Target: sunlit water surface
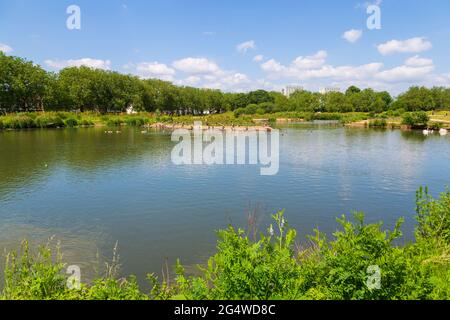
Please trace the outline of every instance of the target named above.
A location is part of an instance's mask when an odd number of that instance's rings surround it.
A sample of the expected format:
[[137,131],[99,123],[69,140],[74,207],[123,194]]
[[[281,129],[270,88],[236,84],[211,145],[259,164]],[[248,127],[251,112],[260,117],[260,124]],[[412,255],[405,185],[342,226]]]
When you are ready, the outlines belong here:
[[16,249],[22,239],[28,239],[37,245],[43,243],[52,236],[59,240],[67,263],[80,265],[87,278],[91,277],[96,269],[102,269],[104,261],[111,257],[113,247],[117,241],[123,274],[136,274],[141,281],[148,272],[159,272],[166,260],[172,266],[179,257],[184,265],[192,266],[205,260],[214,250],[216,242],[215,230],[226,227],[230,223],[245,228],[248,212],[257,212],[260,228],[265,229],[270,222],[270,214],[285,208],[290,225],[298,230],[300,242],[315,228],[330,234],[337,228],[336,217],[356,211],[364,211],[369,222],[385,221],[385,227],[392,227],[399,217],[407,218],[403,228],[405,241],[413,238],[415,190],[422,185],[428,185],[435,196],[450,184],[450,137],[431,136],[426,138],[419,132],[383,131],[360,129],[347,129],[339,126],[302,124],[283,127],[280,139],[280,170],[276,176],[260,176],[260,166],[174,166],[169,156],[174,145],[168,132],[153,132],[143,135],[140,129],[123,129],[121,134],[107,135],[102,128],[0,132],[0,248]]

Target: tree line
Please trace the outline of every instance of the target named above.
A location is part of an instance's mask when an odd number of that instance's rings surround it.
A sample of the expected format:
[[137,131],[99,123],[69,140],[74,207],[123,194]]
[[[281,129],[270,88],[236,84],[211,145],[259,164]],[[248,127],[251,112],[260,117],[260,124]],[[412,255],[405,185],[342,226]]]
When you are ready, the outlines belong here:
[[444,109],[450,109],[450,89],[441,87],[412,87],[395,99],[386,91],[378,92],[372,89],[360,89],[354,86],[349,87],[345,92],[331,92],[324,94],[303,90],[294,93],[288,98],[281,93],[259,90],[246,93],[226,93],[218,90],[179,86],[166,81],[151,79],[141,79],[135,76],[121,74],[116,72],[85,67],[69,67],[57,72],[48,72],[32,62],[19,57],[7,56],[0,52],[0,109],[9,113],[13,112],[46,110],[51,111],[97,111],[102,113],[115,112],[123,112],[131,105],[136,111],[159,112],[170,114],[190,114],[219,113],[227,111],[234,111],[236,115],[245,114],[261,114],[287,111],[310,112],[372,112],[377,113],[393,109],[402,109],[406,111],[424,111]]

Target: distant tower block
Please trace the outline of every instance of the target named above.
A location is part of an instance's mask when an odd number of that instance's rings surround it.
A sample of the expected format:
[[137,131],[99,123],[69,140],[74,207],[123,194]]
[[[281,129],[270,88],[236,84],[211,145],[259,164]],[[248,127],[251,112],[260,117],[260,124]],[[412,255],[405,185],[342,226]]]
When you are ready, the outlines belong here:
[[286,89],[283,89],[282,92],[285,96],[289,98],[290,96],[296,92],[301,91],[302,91],[305,89],[301,86],[287,86]]
[[321,88],[319,92],[322,94],[326,94],[332,92],[341,92],[341,91],[339,87],[324,87],[326,88]]

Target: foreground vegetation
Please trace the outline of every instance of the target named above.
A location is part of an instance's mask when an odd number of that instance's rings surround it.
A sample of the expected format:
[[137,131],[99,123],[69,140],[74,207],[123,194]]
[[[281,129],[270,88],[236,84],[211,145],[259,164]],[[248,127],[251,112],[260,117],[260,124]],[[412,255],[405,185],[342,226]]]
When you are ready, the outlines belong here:
[[[450,299],[450,189],[435,199],[428,195],[427,189],[417,191],[417,223],[414,242],[400,245],[402,219],[398,221],[393,230],[382,230],[382,223],[366,224],[362,213],[354,214],[354,223],[345,217],[338,219],[340,227],[331,240],[317,230],[309,239],[309,244],[304,247],[295,242],[297,232],[289,227],[282,211],[273,216],[274,224],[258,236],[252,227],[247,231],[230,227],[218,232],[219,239],[216,254],[210,258],[206,266],[201,267],[199,276],[187,276],[181,264],[177,262],[175,279],[170,281],[167,275],[161,283],[154,275],[147,276],[152,289],[146,293],[140,289],[135,277],[117,279],[118,264],[117,259],[107,265],[105,275],[95,280],[90,285],[84,284],[78,289],[68,289],[65,268],[58,250],[52,251],[49,246],[44,246],[36,253],[31,252],[27,242],[23,243],[20,251],[7,254],[4,275],[4,286],[0,299],[186,299],[409,299]],[[379,266],[381,281],[379,287],[367,286],[372,275],[371,266]]]

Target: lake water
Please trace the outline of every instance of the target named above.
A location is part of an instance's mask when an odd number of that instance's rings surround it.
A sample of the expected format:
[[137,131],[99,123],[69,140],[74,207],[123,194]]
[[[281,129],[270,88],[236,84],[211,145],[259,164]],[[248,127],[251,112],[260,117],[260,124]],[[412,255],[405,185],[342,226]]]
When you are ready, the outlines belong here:
[[0,132],[0,249],[17,247],[21,239],[27,238],[36,243],[42,243],[52,235],[60,240],[66,263],[81,265],[83,274],[91,275],[96,265],[110,256],[117,240],[123,274],[135,274],[142,280],[148,272],[159,272],[167,259],[169,265],[173,265],[178,257],[187,267],[203,262],[215,250],[216,238],[215,231],[231,223],[237,226],[246,227],[248,212],[257,212],[261,229],[265,229],[270,222],[270,214],[280,209],[286,209],[286,215],[291,226],[299,230],[300,242],[316,227],[330,235],[337,227],[335,217],[355,211],[364,211],[369,222],[385,221],[385,227],[392,227],[399,216],[407,218],[403,227],[406,241],[413,236],[415,190],[422,185],[428,185],[433,196],[441,193],[450,182],[450,137],[431,136],[426,138],[419,132],[386,131],[346,128],[330,125],[301,124],[282,127],[280,139],[280,170],[276,176],[260,176],[260,166],[174,166],[169,157],[174,144],[168,131],[142,134],[140,129],[123,129],[121,134],[107,135],[102,128]]

